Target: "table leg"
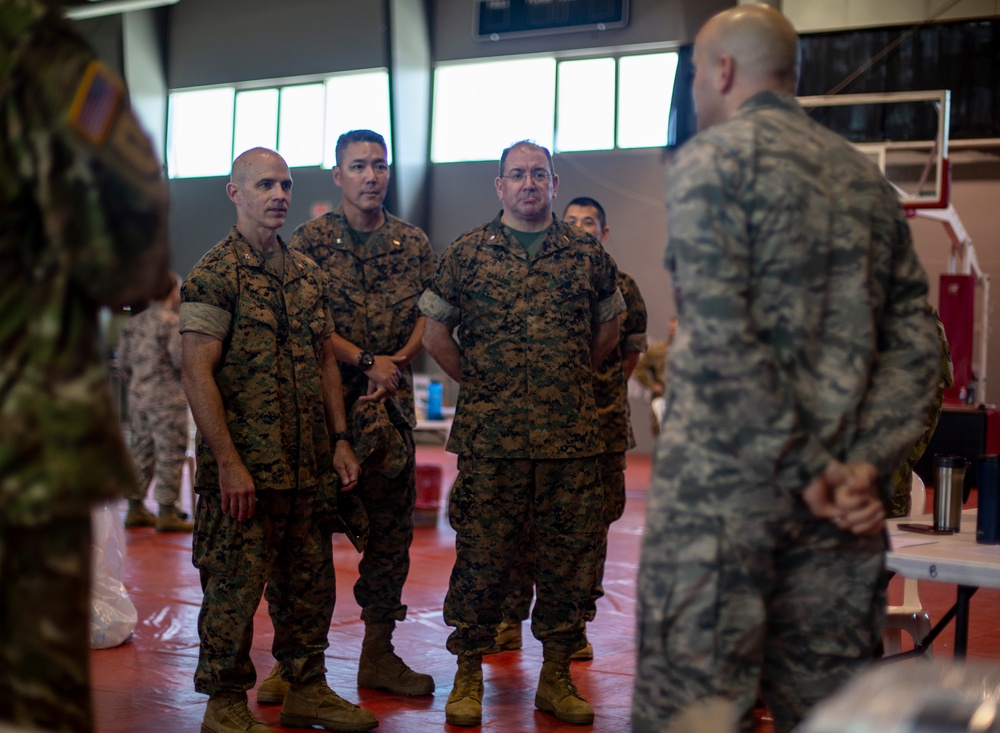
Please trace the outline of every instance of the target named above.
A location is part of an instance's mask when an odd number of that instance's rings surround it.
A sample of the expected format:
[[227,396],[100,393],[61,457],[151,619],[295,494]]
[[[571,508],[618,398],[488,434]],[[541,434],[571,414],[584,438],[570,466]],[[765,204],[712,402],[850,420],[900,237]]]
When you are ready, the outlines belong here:
[[957,591],[955,627],[955,639],[954,658],[966,658],[968,641],[969,609],[970,599],[979,588],[959,585]]

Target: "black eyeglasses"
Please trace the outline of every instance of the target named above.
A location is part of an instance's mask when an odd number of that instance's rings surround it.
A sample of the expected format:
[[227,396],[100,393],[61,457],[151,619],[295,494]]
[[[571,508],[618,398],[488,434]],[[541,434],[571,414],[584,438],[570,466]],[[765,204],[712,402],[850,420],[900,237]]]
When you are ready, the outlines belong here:
[[[537,183],[546,183],[552,174],[547,169],[538,168],[530,171],[530,177]],[[499,177],[508,179],[515,183],[523,182],[529,174],[525,171],[520,169],[514,169],[507,174]]]

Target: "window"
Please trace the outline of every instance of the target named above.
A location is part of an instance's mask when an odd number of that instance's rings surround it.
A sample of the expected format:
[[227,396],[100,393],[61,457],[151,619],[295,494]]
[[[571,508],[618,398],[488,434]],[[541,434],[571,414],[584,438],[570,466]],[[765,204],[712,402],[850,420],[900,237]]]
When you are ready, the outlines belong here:
[[[551,58],[532,59],[442,66],[435,70],[431,156],[435,163],[498,159],[501,151],[512,143],[524,139],[530,139],[551,149],[554,136],[553,123],[555,104],[555,60]],[[500,90],[508,89],[516,86],[517,95],[502,95]]]
[[598,59],[561,62],[558,67],[558,111],[556,133],[556,150],[560,152],[582,150],[613,149],[615,140],[615,60],[611,58]]
[[391,140],[388,71],[381,69],[340,74],[303,83],[242,88],[231,87],[174,91],[169,96],[167,149],[168,175],[175,178],[229,175],[233,159],[245,150],[259,146],[276,149],[292,167],[321,166],[329,168],[334,165],[334,148],[339,135],[351,129],[370,128],[385,137],[391,162]]
[[673,53],[623,57],[619,61],[618,98],[618,121],[617,144],[620,148],[658,147],[667,145],[667,126],[672,100],[673,83],[677,67],[677,55]]
[[[432,159],[434,163],[497,159],[504,148],[519,139],[531,139],[557,153],[575,151],[665,146],[677,63],[677,52],[559,61],[550,57],[439,66],[435,71],[432,140]],[[503,95],[499,90],[516,89],[517,95]]]

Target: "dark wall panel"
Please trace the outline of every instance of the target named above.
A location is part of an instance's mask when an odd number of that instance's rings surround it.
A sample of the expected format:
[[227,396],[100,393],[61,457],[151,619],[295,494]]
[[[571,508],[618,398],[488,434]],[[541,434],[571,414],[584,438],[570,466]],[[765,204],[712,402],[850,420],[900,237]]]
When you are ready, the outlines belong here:
[[168,82],[172,89],[262,79],[281,78],[386,66],[388,42],[383,3],[376,0],[284,0],[279,3],[262,0],[188,0],[172,7]]

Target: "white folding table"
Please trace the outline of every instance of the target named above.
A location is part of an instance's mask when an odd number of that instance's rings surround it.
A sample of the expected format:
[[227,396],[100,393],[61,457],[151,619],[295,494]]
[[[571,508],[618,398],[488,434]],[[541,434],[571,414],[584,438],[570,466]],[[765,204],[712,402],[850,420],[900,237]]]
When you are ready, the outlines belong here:
[[896,660],[922,654],[954,617],[955,623],[955,642],[954,657],[959,658],[966,656],[968,641],[969,601],[980,587],[1000,588],[1000,545],[986,545],[976,543],[976,509],[962,511],[959,533],[948,535],[928,535],[898,530],[897,524],[933,524],[933,517],[929,515],[904,518],[888,522],[890,547],[886,557],[886,568],[905,577],[958,585],[956,603],[937,623],[926,638],[917,643],[913,651],[891,657]]

